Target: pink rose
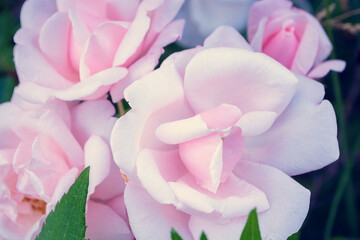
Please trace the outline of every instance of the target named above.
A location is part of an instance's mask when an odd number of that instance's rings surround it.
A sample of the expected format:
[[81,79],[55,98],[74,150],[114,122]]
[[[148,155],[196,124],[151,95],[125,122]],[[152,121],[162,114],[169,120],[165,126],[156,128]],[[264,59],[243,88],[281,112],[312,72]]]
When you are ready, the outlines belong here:
[[110,102],[103,100],[86,102],[68,107],[65,103],[60,101],[50,102],[43,106],[24,103],[18,96],[14,96],[12,102],[0,105],[0,164],[0,239],[34,239],[39,232],[42,224],[48,214],[75,180],[80,171],[86,166],[91,166],[89,182],[89,198],[86,217],[87,225],[87,238],[96,239],[131,239],[132,235],[128,225],[123,198],[124,186],[119,171],[113,161],[108,140],[113,125],[116,121],[112,117],[114,110]]
[[112,132],[110,141],[115,161],[129,180],[124,195],[130,224],[136,239],[169,239],[172,226],[185,239],[198,239],[204,230],[209,239],[239,239],[249,212],[256,207],[259,213],[260,228],[264,239],[284,239],[300,229],[309,208],[310,192],[287,175],[296,175],[324,167],[338,158],[337,126],[333,106],[324,98],[324,89],[321,84],[300,75],[296,75],[265,54],[253,52],[251,48],[236,30],[230,27],[221,27],[205,40],[204,46],[176,53],[169,57],[160,68],[134,83],[125,90],[125,96],[133,109],[117,121]]
[[245,30],[247,24],[248,14],[251,5],[255,0],[189,0],[184,3],[177,17],[180,18],[184,18],[186,22],[183,35],[179,43],[182,45],[189,47],[193,47],[197,45],[201,45],[206,37],[212,33],[216,28],[222,25],[228,25],[233,27],[240,31]]
[[27,0],[24,4],[21,14],[21,23],[22,27],[16,34],[14,38],[17,45],[14,50],[15,62],[21,84],[17,91],[24,99],[41,104],[50,98],[56,98],[64,100],[85,100],[101,98],[110,90],[113,100],[118,102],[123,96],[123,89],[130,83],[147,73],[151,72],[157,64],[164,46],[176,40],[180,37],[184,23],[183,20],[172,21],[182,4],[183,0],[50,0]]
[[324,30],[316,18],[303,10],[292,7],[292,2],[287,0],[262,0],[253,4],[250,10],[248,24],[248,38],[254,50],[267,54],[294,72],[312,78],[320,78],[324,76],[331,70],[339,72],[343,71],[346,65],[344,61],[340,60],[335,60],[323,61],[329,56],[332,49],[331,43]]

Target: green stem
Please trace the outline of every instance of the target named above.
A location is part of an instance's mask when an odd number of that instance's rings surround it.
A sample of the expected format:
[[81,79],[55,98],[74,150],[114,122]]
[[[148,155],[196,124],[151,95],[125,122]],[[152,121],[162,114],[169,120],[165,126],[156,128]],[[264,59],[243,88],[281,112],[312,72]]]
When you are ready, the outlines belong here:
[[[336,110],[339,128],[340,142],[341,155],[345,161],[345,165],[342,171],[330,209],[329,216],[327,220],[325,230],[324,237],[326,240],[330,239],[334,223],[338,209],[340,203],[345,190],[351,177],[351,172],[354,164],[354,160],[353,156],[350,156],[349,153],[347,141],[347,134],[345,114],[343,101],[340,84],[339,76],[336,72],[332,72],[332,81],[335,98],[335,110]],[[326,29],[328,35],[332,43],[334,43],[334,39],[331,25],[330,24],[329,0],[325,0],[327,20]],[[336,55],[333,50],[330,58],[335,59]]]
[[352,179],[349,179],[349,181],[348,185],[346,189],[346,196],[345,198],[347,211],[347,215],[349,224],[349,228],[351,232],[352,236],[357,236],[358,234],[357,218],[357,214],[355,198],[355,193]]

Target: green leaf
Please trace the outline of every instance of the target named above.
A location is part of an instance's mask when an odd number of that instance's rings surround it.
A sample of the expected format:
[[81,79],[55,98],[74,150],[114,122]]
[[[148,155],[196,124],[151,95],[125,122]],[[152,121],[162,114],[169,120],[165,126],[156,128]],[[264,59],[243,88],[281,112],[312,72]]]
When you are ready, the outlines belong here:
[[299,240],[300,238],[300,233],[298,232],[296,233],[295,233],[289,237],[288,238],[287,240]]
[[259,227],[256,209],[253,209],[250,213],[248,217],[247,221],[243,230],[240,240],[261,240],[261,236]]
[[2,103],[10,100],[12,96],[13,90],[16,84],[14,79],[7,75],[0,77],[0,103]]
[[179,234],[174,230],[176,229],[172,229],[171,232],[171,240],[182,240],[182,239]]
[[89,181],[89,167],[84,169],[75,182],[69,189],[68,193],[64,194],[61,200],[56,206],[54,211],[50,212],[45,222],[39,235],[35,240],[63,240],[68,239],[81,240],[85,238],[86,225],[85,220],[85,208],[86,204]]
[[207,237],[203,231],[200,238],[200,240],[207,240]]

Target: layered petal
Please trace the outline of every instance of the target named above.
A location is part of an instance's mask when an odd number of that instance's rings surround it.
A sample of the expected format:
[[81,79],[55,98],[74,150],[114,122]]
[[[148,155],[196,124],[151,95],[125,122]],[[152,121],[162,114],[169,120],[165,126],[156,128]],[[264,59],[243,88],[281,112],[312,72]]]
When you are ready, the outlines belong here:
[[125,190],[125,204],[126,204],[131,228],[136,239],[142,240],[143,239],[152,239],[155,235],[158,240],[168,240],[171,236],[171,231],[173,227],[180,235],[184,239],[191,239],[189,231],[187,227],[189,216],[179,211],[173,206],[165,204],[160,204],[153,199],[142,189],[130,183]]
[[[310,192],[278,169],[268,166],[250,162],[240,161],[234,172],[237,176],[244,179],[265,193],[269,203],[270,208],[267,210],[259,213],[259,219],[260,231],[263,239],[286,239],[286,238],[299,230],[307,214],[309,208]],[[241,229],[242,227],[243,221],[239,220],[237,223]]]
[[86,218],[87,229],[86,230],[86,238],[97,240],[105,239],[112,240],[121,239],[128,240],[132,239],[132,234],[129,228],[124,220],[118,215],[109,207],[107,205],[95,202],[90,200],[88,203]]
[[294,97],[287,108],[282,115],[277,118],[272,128],[262,135],[255,137],[250,137],[246,138],[245,154],[244,158],[276,167],[281,170],[290,175],[296,175],[321,168],[336,160],[339,156],[339,150],[336,136],[337,134],[336,121],[334,111],[330,103],[323,99],[324,93],[324,87],[319,83],[298,75],[299,83],[299,87]]
[[[186,69],[184,82],[184,86],[187,98],[194,110],[199,112],[211,108],[215,107],[223,103],[232,104],[239,108],[244,113],[251,111],[272,111],[277,113],[281,113],[291,99],[295,91],[297,81],[295,77],[282,66],[275,61],[261,54],[240,49],[228,48],[214,48],[204,50],[192,58]],[[268,71],[263,71],[265,66]],[[206,64],[206,68],[202,67]]]

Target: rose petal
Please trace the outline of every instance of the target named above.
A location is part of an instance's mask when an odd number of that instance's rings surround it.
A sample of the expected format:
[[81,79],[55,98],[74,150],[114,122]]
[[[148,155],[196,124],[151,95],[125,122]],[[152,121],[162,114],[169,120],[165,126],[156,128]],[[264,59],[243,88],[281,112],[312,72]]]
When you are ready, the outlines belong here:
[[125,205],[126,203],[131,228],[136,239],[142,240],[151,239],[155,236],[159,240],[167,240],[171,238],[171,231],[173,227],[180,235],[184,239],[191,239],[190,234],[187,228],[188,219],[189,219],[188,215],[181,212],[171,205],[160,204],[153,199],[142,189],[130,183],[126,186],[125,195]]
[[[115,161],[125,174],[133,174],[135,170],[136,155],[140,146],[147,147],[154,149],[159,149],[169,148],[155,138],[155,131],[161,123],[172,121],[189,117],[194,115],[185,100],[180,77],[173,65],[170,65],[160,71],[155,71],[149,74],[142,79],[135,82],[125,90],[125,97],[129,102],[132,109],[124,116],[117,120],[112,132],[110,141]],[[149,130],[142,132],[146,125]],[[126,140],[121,136],[129,136]]]
[[78,105],[71,109],[72,119],[72,131],[82,146],[83,146],[92,134],[95,134],[100,136],[105,140],[109,141],[110,136],[111,132],[116,120],[113,116],[115,115],[115,110],[113,106],[110,101],[104,100],[98,100],[94,101],[86,101]]
[[327,75],[329,71],[342,72],[343,72],[346,66],[346,62],[342,60],[329,60],[315,66],[308,74],[307,77],[315,79],[321,78]]
[[261,22],[263,18],[265,18],[269,16],[274,12],[281,9],[289,9],[293,6],[291,1],[281,0],[280,1],[276,0],[268,0],[266,1],[258,1],[253,4],[250,9],[248,23],[248,34],[249,42],[253,42],[253,38],[256,33],[260,23]]
[[170,204],[175,202],[175,196],[167,182],[170,181],[175,181],[179,178],[184,174],[185,174],[186,170],[182,163],[177,151],[160,152],[144,149],[139,155],[137,161],[137,168],[138,176],[141,182],[144,187],[153,198],[160,203],[165,204]]
[[240,127],[242,131],[242,135],[246,137],[251,136],[255,136],[263,134],[265,132],[270,129],[278,115],[274,112],[264,111],[253,111],[255,112],[251,112],[244,114],[236,124],[236,126]]
[[220,183],[220,177],[222,173],[222,140],[220,134],[215,133],[210,135],[179,144],[179,153],[183,162],[188,170],[195,178],[198,183],[204,188],[210,191],[215,193]]
[[86,215],[86,222],[87,226],[86,233],[86,238],[89,239],[100,240],[105,239],[109,240],[126,239],[131,240],[132,236],[131,232],[125,221],[110,208],[106,205],[89,200],[87,205],[88,207]]
[[204,43],[204,47],[206,48],[219,47],[231,47],[238,48],[251,51],[252,50],[250,46],[237,30],[231,27],[227,26],[220,26],[209,36],[205,39]]
[[84,81],[82,81],[67,89],[58,91],[55,94],[56,97],[62,100],[69,101],[79,99],[92,100],[104,95],[110,89],[111,85],[125,77],[128,71],[124,68],[110,68],[93,75]]
[[186,95],[189,102],[195,111],[200,112],[204,110],[218,106],[223,103],[231,104],[237,107],[244,113],[252,111],[272,111],[280,114],[292,97],[295,91],[297,81],[294,75],[281,65],[269,57],[262,54],[252,52],[240,49],[226,48],[214,48],[202,51],[193,57],[186,69],[184,84]]
[[227,222],[232,218],[242,216],[246,216],[255,206],[259,212],[267,210],[269,206],[267,199],[264,193],[257,188],[245,181],[240,179],[233,175],[230,176],[226,182],[221,184],[215,194],[203,189],[197,185],[195,179],[188,174],[176,182],[171,182],[169,183],[174,192],[179,200],[179,204],[174,205],[179,209],[190,214],[202,217],[206,219],[216,221],[220,224]]
[[47,19],[56,12],[56,4],[54,1],[42,0],[31,0],[24,2],[20,16],[22,26],[27,28],[38,29],[42,26]]
[[[309,208],[310,192],[285,174],[277,169],[266,165],[244,161],[240,161],[235,171],[236,175],[244,179],[259,189],[264,192],[269,202],[270,208],[266,211],[258,213],[260,230],[263,239],[285,239],[299,230],[307,214]],[[242,228],[243,221],[239,223],[239,228]]]
[[313,80],[298,75],[299,83],[299,87],[292,101],[282,115],[278,117],[271,129],[262,135],[255,137],[250,137],[246,138],[245,154],[244,158],[276,167],[281,170],[290,175],[296,175],[321,168],[329,164],[337,159],[339,155],[338,143],[336,137],[337,133],[336,120],[333,108],[328,101],[322,101],[324,94],[324,89],[321,84]]
[[112,160],[112,156],[111,153],[110,148],[104,140],[100,137],[96,135],[92,135],[85,144],[84,149],[85,167],[90,166],[91,169],[89,179],[88,197],[95,192],[95,188],[109,175],[110,169],[110,164]]

